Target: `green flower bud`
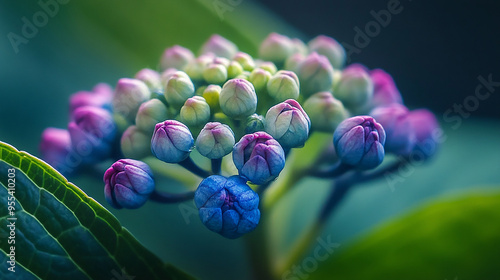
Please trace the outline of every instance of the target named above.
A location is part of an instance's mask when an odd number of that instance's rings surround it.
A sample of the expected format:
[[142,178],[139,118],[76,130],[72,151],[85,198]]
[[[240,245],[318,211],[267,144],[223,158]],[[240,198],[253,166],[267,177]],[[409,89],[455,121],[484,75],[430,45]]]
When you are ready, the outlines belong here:
[[202,80],[203,78],[203,72],[206,67],[208,64],[213,63],[214,58],[214,54],[204,54],[193,60],[185,67],[185,72],[188,74],[191,79],[196,80]]
[[165,87],[165,98],[168,104],[174,107],[181,107],[185,103],[187,99],[193,96],[195,92],[194,84],[186,73],[181,71],[178,71],[173,74],[169,78]]
[[210,107],[211,111],[212,112],[216,112],[220,110],[219,99],[220,93],[222,89],[219,85],[209,85],[209,86],[205,88],[202,95]]
[[182,70],[188,63],[194,59],[194,55],[190,50],[185,48],[181,46],[176,45],[172,47],[167,49],[166,49],[162,56],[161,61],[161,69],[164,70],[170,68],[174,68],[178,70]]
[[257,105],[257,97],[254,86],[249,81],[241,79],[232,79],[225,83],[221,91],[219,99],[220,106],[223,113],[232,118],[239,119],[243,119],[249,116],[255,112]]
[[253,114],[247,118],[245,130],[245,134],[252,134],[259,131],[265,131],[265,118],[261,115]]
[[208,83],[215,84],[220,84],[224,83],[227,79],[228,75],[226,67],[224,65],[215,63],[211,63],[205,68],[203,72],[203,76],[204,80]]
[[208,40],[202,47],[200,51],[200,54],[212,53],[217,56],[224,57],[229,59],[233,57],[238,51],[237,46],[233,43],[225,38],[217,34],[213,34]]
[[247,71],[243,71],[241,74],[234,78],[235,79],[243,79],[248,81],[249,79],[249,77],[251,73]]
[[149,99],[151,94],[148,88],[145,83],[141,81],[136,79],[123,78],[118,81],[113,98],[112,102],[114,113],[123,116],[123,119],[130,123],[134,120],[138,110],[141,104]]
[[160,80],[160,74],[157,72],[151,69],[146,68],[141,70],[136,74],[134,78],[143,81],[151,91],[156,91],[161,89],[162,88]]
[[343,69],[346,59],[346,54],[345,50],[342,45],[332,38],[324,35],[320,35],[313,39],[308,43],[309,48],[311,52],[317,52],[318,54],[326,56],[330,62],[333,67],[337,69]]
[[299,65],[305,60],[305,56],[303,54],[299,53],[295,53],[289,57],[288,58],[285,62],[284,69],[295,72],[297,72]]
[[259,68],[257,68],[253,70],[248,78],[248,80],[254,85],[256,92],[260,92],[266,88],[268,82],[271,77],[271,74],[267,71],[263,69]]
[[123,154],[126,158],[137,159],[141,159],[151,155],[151,150],[150,146],[152,133],[149,135],[145,133],[135,126],[129,126],[122,135],[120,143],[121,143],[121,150]]
[[297,76],[293,71],[280,70],[273,76],[271,78],[267,84],[267,90],[269,95],[277,101],[280,102],[284,101],[288,99],[298,99],[299,95],[300,84]]
[[333,133],[337,127],[341,122],[349,117],[347,112],[341,102],[333,97],[332,93],[328,92],[318,92],[307,99],[304,104],[304,109],[311,121],[311,125],[312,129],[324,132]]
[[293,54],[294,50],[294,45],[291,39],[286,36],[275,33],[271,33],[261,44],[259,50],[259,57],[264,60],[270,61],[279,65],[283,65],[283,64],[288,57]]
[[238,52],[233,58],[233,60],[237,62],[242,66],[245,71],[252,71],[255,67],[255,63],[252,57],[246,53],[240,52]]
[[227,68],[229,65],[231,61],[229,59],[222,57],[216,57],[214,58],[212,63],[217,64],[223,65],[223,66]]
[[329,61],[326,57],[313,52],[299,65],[297,71],[297,75],[301,82],[301,93],[307,97],[317,92],[324,91],[328,91],[331,89],[333,82],[333,68]]
[[151,99],[141,105],[137,114],[135,121],[137,128],[149,134],[152,134],[154,130],[156,124],[165,120],[168,119],[168,113],[167,108],[163,102],[158,99]]
[[357,114],[360,109],[364,109],[371,100],[373,95],[374,85],[368,73],[362,68],[357,67],[355,68],[347,68],[343,71],[342,76],[335,89],[333,94],[338,99],[350,110]]
[[199,96],[195,96],[188,99],[182,107],[180,111],[180,121],[188,126],[200,126],[204,124],[209,121],[210,117],[210,107],[203,97]]
[[163,89],[165,88],[169,78],[170,78],[172,74],[177,73],[175,72],[179,71],[174,68],[169,68],[167,69],[161,73],[160,78],[160,80],[162,88]]
[[293,53],[295,54],[296,53],[304,55],[304,56],[308,54],[309,52],[308,48],[305,43],[301,40],[297,38],[293,38],[292,41],[294,49]]
[[228,67],[227,68],[228,78],[231,79],[232,79],[243,73],[243,68],[240,63],[239,63],[236,61],[231,61]]
[[208,158],[213,159],[218,159],[223,157],[228,154],[232,151],[235,144],[235,140],[233,131],[227,125],[216,122],[211,122],[206,124],[199,134],[196,140],[195,145],[200,154]]
[[257,63],[258,68],[260,68],[267,71],[272,75],[273,75],[278,71],[276,65],[274,63],[267,61],[261,61]]

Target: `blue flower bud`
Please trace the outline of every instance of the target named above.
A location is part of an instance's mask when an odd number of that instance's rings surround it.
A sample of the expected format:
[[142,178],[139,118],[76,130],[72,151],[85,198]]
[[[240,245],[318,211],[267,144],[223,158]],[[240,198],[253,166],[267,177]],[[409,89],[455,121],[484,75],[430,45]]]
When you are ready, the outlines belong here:
[[81,91],[71,95],[70,100],[70,113],[72,114],[77,108],[85,106],[89,106],[100,107],[111,111],[112,106],[111,104],[112,100],[113,92],[110,86],[106,84],[97,84],[91,92],[85,91]]
[[219,99],[222,88],[220,86],[216,85],[209,85],[209,86],[205,88],[202,94],[203,97],[206,101],[210,107],[211,112],[216,112],[220,110]]
[[238,52],[238,48],[235,44],[223,37],[217,34],[213,34],[204,45],[201,47],[200,54],[214,53],[213,54],[220,57],[224,57],[230,59]]
[[181,46],[176,45],[172,47],[167,49],[166,49],[162,56],[161,61],[161,67],[162,71],[170,68],[174,68],[178,70],[182,70],[194,59],[194,55],[190,50],[185,48]]
[[386,141],[384,148],[387,153],[393,153],[399,155],[408,155],[413,149],[415,145],[416,139],[415,131],[408,117],[410,113],[408,109],[403,105],[395,103],[384,107],[378,107],[371,111],[370,115],[378,121],[383,127],[386,133]]
[[146,84],[150,91],[157,91],[162,89],[161,82],[160,74],[157,72],[151,69],[146,68],[141,70],[137,73],[136,74],[134,78],[142,81]]
[[122,135],[120,143],[121,150],[124,156],[128,158],[137,159],[144,158],[151,155],[151,150],[150,143],[151,145],[151,140],[150,134],[147,134],[139,129],[139,128],[133,125],[128,127]]
[[356,116],[345,120],[338,126],[334,133],[334,138],[333,140],[336,152],[341,161],[348,165],[354,166],[360,169],[371,169],[376,167],[383,161],[385,153],[384,151],[384,147],[386,136],[383,127],[370,116]]
[[255,67],[255,63],[253,59],[249,54],[241,52],[238,52],[233,58],[233,60],[239,63],[243,68],[243,70],[248,71],[252,71]]
[[425,160],[430,158],[436,153],[438,148],[440,139],[439,138],[442,133],[440,126],[436,118],[433,113],[426,109],[418,109],[410,112],[408,118],[415,132],[416,138],[416,142],[412,154],[420,157]]
[[269,72],[265,70],[260,68],[257,68],[253,70],[248,78],[249,81],[251,82],[255,89],[260,94],[261,91],[266,89],[268,81],[270,80],[271,76]]
[[117,133],[117,129],[110,112],[101,108],[89,106],[77,108],[73,115],[73,121],[68,124],[68,129],[71,139],[72,147],[83,159],[83,163],[94,163],[106,158],[111,154],[111,145],[114,140]]
[[165,98],[168,104],[175,108],[179,108],[185,103],[187,99],[193,96],[195,92],[194,84],[186,73],[181,71],[178,71],[170,76],[165,87]]
[[140,107],[136,116],[135,122],[137,127],[138,128],[150,135],[153,133],[156,124],[167,119],[168,115],[167,108],[163,102],[158,99],[151,99],[151,100],[144,102]]
[[70,134],[69,134],[68,130],[55,128],[46,128],[42,134],[41,140],[39,148],[41,154],[41,158],[46,162],[64,175],[70,175],[74,170],[71,165],[71,162],[68,162],[69,159],[68,156],[72,151]]
[[268,133],[278,141],[284,149],[289,149],[303,146],[308,138],[311,123],[309,118],[298,102],[292,99],[289,99],[270,108],[267,113],[265,119],[265,131]]
[[306,100],[304,104],[304,109],[308,116],[310,117],[312,129],[324,132],[333,133],[339,124],[349,116],[343,105],[340,101],[334,98],[331,92],[320,92],[313,95]]
[[202,181],[195,192],[194,201],[196,206],[199,210],[199,215],[202,222],[208,229],[221,235],[227,238],[234,239],[239,237],[254,230],[258,224],[260,219],[260,212],[258,208],[259,202],[259,196],[247,185],[245,180],[238,176],[232,176],[228,178],[218,175],[212,175]]
[[113,99],[113,108],[114,112],[122,116],[125,120],[129,122],[133,122],[139,108],[141,104],[149,99],[151,95],[149,90],[146,84],[142,81],[135,79],[123,78],[118,81]]
[[233,153],[233,161],[239,172],[239,175],[244,177],[255,184],[263,184],[268,182],[277,177],[284,167],[285,163],[285,156],[284,151],[280,144],[268,134],[264,132],[257,132],[252,134],[248,134],[242,137],[240,141],[234,146]]
[[368,73],[362,68],[357,66],[353,67],[350,66],[344,70],[340,79],[333,92],[334,96],[338,99],[350,110],[356,113],[361,109],[365,108],[367,104],[371,101],[373,94],[373,83]]
[[219,101],[223,113],[232,118],[239,119],[243,119],[249,116],[255,112],[257,105],[257,96],[254,87],[251,83],[246,80],[240,79],[232,79],[225,83],[222,89],[220,94]]
[[393,103],[397,103],[402,104],[403,102],[401,95],[399,91],[396,86],[394,81],[390,74],[381,69],[375,69],[370,72],[370,76],[373,82],[374,86],[373,98],[372,101],[373,107],[385,106]]
[[140,161],[129,159],[121,159],[111,165],[111,166],[105,173],[103,179],[105,185],[104,192],[106,201],[113,207],[117,209],[125,208],[128,209],[135,209],[140,207],[145,204],[152,192],[154,191],[155,185],[152,172],[148,165]]
[[264,60],[273,62],[279,65],[283,65],[283,64],[288,57],[293,54],[294,50],[294,44],[291,39],[286,36],[275,33],[271,33],[261,44],[259,50],[259,57]]
[[166,120],[165,122],[159,123],[155,126],[155,130],[151,140],[151,152],[159,159],[168,163],[179,163],[188,157],[194,146],[194,140],[192,135],[187,126],[180,122],[175,120]]
[[227,69],[223,64],[212,63],[208,65],[207,65],[202,74],[205,81],[210,84],[221,84],[225,82],[227,80],[228,76]]
[[317,54],[316,52],[313,52],[304,59],[297,67],[297,76],[299,77],[301,85],[301,92],[304,96],[308,97],[313,94],[318,92],[331,90],[333,82],[333,68],[328,60],[325,56]]
[[224,124],[216,122],[211,122],[206,124],[199,134],[196,140],[196,148],[200,154],[208,158],[213,159],[218,159],[230,153],[233,149],[235,142],[234,134],[230,127]]
[[210,117],[210,107],[202,96],[195,96],[186,100],[185,104],[182,107],[180,111],[180,120],[185,124],[189,126],[200,126],[204,124],[209,121]]
[[269,95],[277,101],[280,102],[284,101],[288,99],[296,99],[299,97],[300,85],[299,80],[296,74],[291,71],[281,70],[271,77],[271,78],[267,84],[267,90]]
[[339,69],[343,68],[346,60],[346,55],[345,50],[341,44],[340,44],[334,39],[330,37],[322,35],[319,35],[308,43],[309,48],[311,52],[316,52],[327,57],[331,64],[334,68]]
[[245,129],[245,133],[247,134],[251,134],[260,131],[264,131],[265,129],[265,120],[263,116],[255,114],[253,114],[247,118]]

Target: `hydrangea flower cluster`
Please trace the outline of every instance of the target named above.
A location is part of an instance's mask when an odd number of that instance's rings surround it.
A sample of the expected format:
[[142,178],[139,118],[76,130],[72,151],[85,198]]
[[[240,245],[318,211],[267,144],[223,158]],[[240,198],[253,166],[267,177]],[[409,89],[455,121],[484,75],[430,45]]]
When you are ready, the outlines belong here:
[[[78,92],[70,98],[70,120],[67,130],[48,128],[42,135],[41,150],[43,158],[61,172],[69,175],[84,166],[93,165],[108,159],[118,160],[104,173],[105,198],[113,208],[138,208],[149,200],[171,204],[193,198],[202,222],[208,229],[228,238],[237,238],[256,229],[260,218],[259,201],[287,165],[289,155],[304,146],[313,133],[329,135],[334,154],[326,161],[317,160],[317,165],[310,166],[308,175],[326,178],[335,178],[347,172],[356,172],[362,175],[368,170],[378,168],[387,153],[406,158],[416,153],[423,159],[430,158],[436,151],[437,144],[433,131],[439,127],[433,114],[425,109],[410,111],[404,104],[392,77],[380,68],[371,70],[360,64],[345,66],[346,60],[345,50],[335,39],[320,35],[306,43],[273,32],[261,43],[257,59],[243,52],[232,42],[218,35],[212,35],[202,46],[197,57],[191,50],[180,46],[167,48],[161,57],[159,71],[143,68],[132,78],[121,78],[114,89],[102,84],[97,85],[92,92]],[[184,193],[166,193],[155,188],[154,169],[143,162],[148,156],[170,164],[179,164],[203,180],[195,190]]]

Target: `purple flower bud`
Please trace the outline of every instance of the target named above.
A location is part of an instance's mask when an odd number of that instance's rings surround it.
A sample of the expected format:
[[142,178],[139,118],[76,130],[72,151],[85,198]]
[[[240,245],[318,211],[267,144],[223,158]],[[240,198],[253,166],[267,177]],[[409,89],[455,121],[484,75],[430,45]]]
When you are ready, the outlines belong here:
[[194,140],[192,135],[187,126],[180,122],[175,120],[166,120],[165,122],[159,123],[155,126],[155,130],[151,140],[151,152],[159,159],[168,163],[179,163],[188,157],[194,146]]
[[393,153],[399,155],[408,155],[413,150],[416,141],[416,137],[414,129],[409,119],[409,110],[403,105],[394,103],[388,106],[376,108],[369,114],[374,118],[382,125],[386,133],[386,141],[384,148],[387,153]]
[[436,152],[438,148],[439,140],[442,131],[438,122],[433,113],[426,109],[419,109],[411,111],[408,117],[409,120],[414,129],[416,136],[416,143],[414,149],[412,153],[421,157],[424,159],[427,159],[433,156]]
[[71,95],[70,100],[70,113],[72,114],[77,108],[85,106],[89,106],[100,107],[109,110],[111,110],[112,105],[111,105],[113,93],[111,87],[106,84],[97,84],[91,92],[85,91],[81,91]]
[[384,151],[384,147],[386,136],[383,127],[370,116],[357,116],[345,120],[338,126],[334,133],[334,138],[333,140],[336,152],[338,156],[343,163],[357,167],[361,169],[371,169],[376,167],[383,161],[385,153]]
[[160,74],[152,69],[145,68],[136,73],[136,74],[134,78],[142,81],[146,84],[150,91],[157,91],[161,89],[162,88]]
[[111,145],[115,138],[117,131],[117,129],[110,112],[101,108],[89,106],[77,108],[73,115],[73,121],[69,123],[68,128],[71,139],[72,147],[79,155],[83,157],[85,163],[92,163],[97,162],[109,156],[111,152]]
[[259,50],[259,57],[264,60],[270,61],[279,65],[283,65],[283,64],[288,57],[293,54],[294,50],[294,44],[290,38],[286,36],[275,33],[271,33],[261,44]]
[[115,91],[115,94],[113,100],[113,108],[114,112],[119,114],[123,116],[127,121],[132,122],[134,121],[138,110],[141,104],[149,99],[151,94],[148,88],[144,82],[136,79],[123,78],[118,81]]
[[194,201],[196,206],[199,210],[199,215],[202,222],[208,229],[221,235],[227,238],[234,239],[239,237],[254,230],[258,224],[260,219],[260,212],[258,208],[259,202],[259,196],[246,184],[246,180],[238,176],[232,176],[228,178],[218,175],[212,175],[202,181],[195,192]]
[[200,154],[208,158],[213,159],[218,159],[223,157],[231,152],[235,143],[234,133],[227,125],[216,122],[211,122],[206,124],[199,134],[196,140],[196,148]]
[[111,165],[111,166],[105,173],[103,179],[105,185],[104,192],[106,201],[113,207],[117,209],[125,208],[130,209],[135,209],[140,207],[145,204],[152,192],[154,191],[155,185],[152,172],[148,165],[140,161],[129,159],[121,159]]
[[282,147],[272,136],[264,132],[257,132],[252,134],[248,134],[242,137],[240,141],[234,146],[233,153],[233,160],[235,165],[238,170],[240,175],[246,178],[254,184],[263,184],[277,177],[285,165],[285,155]]
[[194,59],[194,55],[190,50],[178,45],[173,46],[173,47],[166,49],[162,56],[161,61],[161,70],[165,70],[169,68],[174,68],[178,70],[182,70],[186,67],[188,63]]
[[234,43],[219,35],[214,33],[202,47],[200,51],[200,54],[212,53],[217,56],[222,57],[226,57],[224,58],[230,59],[235,56],[238,51],[237,47]]
[[254,86],[249,81],[241,79],[232,79],[225,83],[220,93],[219,99],[219,103],[222,110],[228,117],[239,119],[243,119],[251,115],[255,112],[257,105],[257,97]]
[[42,134],[39,150],[40,150],[42,159],[64,175],[70,175],[74,171],[71,167],[67,161],[72,149],[70,136],[68,131],[64,129],[52,128],[46,128]]
[[289,149],[303,146],[308,138],[311,124],[310,120],[306,112],[302,108],[298,102],[292,99],[289,99],[274,106],[269,109],[265,117],[265,131],[268,133],[278,141],[284,149]]
[[322,35],[319,35],[308,43],[309,48],[311,52],[316,52],[327,57],[334,68],[339,69],[343,68],[346,58],[346,54],[344,49],[342,45],[340,44],[334,39],[330,37]]
[[390,74],[381,69],[375,69],[369,72],[374,85],[374,90],[373,97],[372,101],[373,107],[383,106],[388,105],[394,103],[403,103],[401,95],[399,91],[396,86],[394,81]]
[[331,90],[333,83],[333,68],[329,61],[326,57],[315,52],[313,52],[302,61],[297,67],[297,76],[299,77],[301,88],[301,94],[307,97],[315,93],[323,91],[327,91]]

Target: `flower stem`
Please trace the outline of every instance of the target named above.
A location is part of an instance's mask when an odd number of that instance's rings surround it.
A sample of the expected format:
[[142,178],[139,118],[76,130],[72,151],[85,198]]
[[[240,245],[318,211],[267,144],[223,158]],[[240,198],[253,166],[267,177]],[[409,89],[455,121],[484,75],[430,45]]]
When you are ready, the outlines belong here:
[[218,158],[220,159],[212,159],[211,161],[211,165],[212,173],[215,174],[220,175],[221,173],[222,158]]
[[182,202],[193,199],[194,197],[194,191],[192,191],[181,193],[169,193],[156,190],[150,195],[150,200],[161,203],[175,203]]
[[336,164],[326,169],[316,170],[312,170],[307,174],[310,176],[320,178],[334,178],[340,176],[349,171],[352,170],[352,166],[351,166],[344,164],[340,161],[339,160]]
[[267,231],[267,217],[265,211],[261,216],[261,220],[258,227],[252,232],[248,234],[244,237],[245,241],[246,248],[250,262],[252,267],[253,279],[266,280],[272,280],[271,262],[268,242],[269,242]]
[[205,170],[199,167],[191,158],[192,157],[189,157],[184,160],[178,163],[181,166],[185,168],[194,174],[202,178],[205,178],[210,176],[211,174]]
[[154,171],[155,175],[159,174],[163,176],[177,181],[181,183],[187,187],[187,188],[191,189],[198,185],[201,180],[197,176],[193,176],[191,172],[188,171],[180,166],[176,164],[170,164],[163,162],[152,156],[146,158],[140,159],[144,162],[149,165],[152,170]]

